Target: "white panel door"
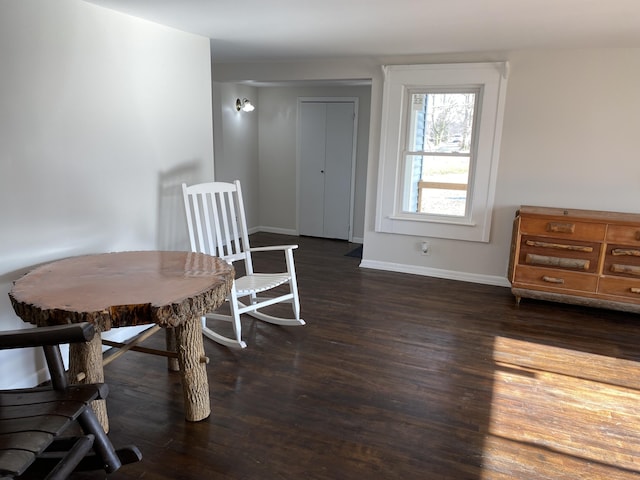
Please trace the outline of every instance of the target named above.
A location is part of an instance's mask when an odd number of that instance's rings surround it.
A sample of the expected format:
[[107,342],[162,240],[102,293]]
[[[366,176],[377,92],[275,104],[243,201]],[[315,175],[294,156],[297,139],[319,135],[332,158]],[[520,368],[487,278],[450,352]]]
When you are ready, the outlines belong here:
[[322,103],[309,103],[305,102],[300,105],[299,131],[300,139],[300,166],[299,223],[299,234],[318,237],[324,237],[324,194],[326,127],[326,105]]
[[305,235],[348,240],[351,220],[351,198],[354,134],[355,102],[326,102],[314,101],[301,103],[299,124],[300,132],[300,214],[299,229],[301,235]]

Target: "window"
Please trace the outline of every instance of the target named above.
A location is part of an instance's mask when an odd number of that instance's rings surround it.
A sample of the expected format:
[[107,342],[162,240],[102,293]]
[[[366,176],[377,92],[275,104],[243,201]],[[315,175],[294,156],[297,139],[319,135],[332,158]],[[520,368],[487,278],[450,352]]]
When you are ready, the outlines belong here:
[[471,146],[474,139],[474,114],[479,91],[475,89],[467,90],[408,91],[407,100],[408,124],[405,147],[403,153],[404,178],[402,211],[437,216],[467,217],[468,196],[470,168],[473,164]]
[[506,63],[390,66],[385,67],[378,206],[376,221],[376,231],[384,232],[488,242],[489,238],[506,83]]

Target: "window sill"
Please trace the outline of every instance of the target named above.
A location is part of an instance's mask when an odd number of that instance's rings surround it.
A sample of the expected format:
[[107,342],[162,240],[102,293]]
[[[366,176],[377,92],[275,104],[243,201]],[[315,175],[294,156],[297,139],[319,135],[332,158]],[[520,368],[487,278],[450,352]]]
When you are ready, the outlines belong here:
[[479,223],[473,222],[468,222],[462,223],[458,222],[440,221],[392,216],[388,216],[380,220],[376,228],[376,232],[410,235],[424,237],[440,238],[489,243],[489,231],[486,226],[490,224],[490,220]]
[[422,218],[415,214],[411,214],[406,216],[399,215],[393,216],[388,216],[387,219],[395,221],[400,221],[417,222],[422,223],[440,225],[438,224],[453,225],[471,227],[475,227],[477,224],[471,220],[463,218],[459,220],[452,219],[448,219],[445,217],[441,219],[436,217],[430,216],[426,216]]

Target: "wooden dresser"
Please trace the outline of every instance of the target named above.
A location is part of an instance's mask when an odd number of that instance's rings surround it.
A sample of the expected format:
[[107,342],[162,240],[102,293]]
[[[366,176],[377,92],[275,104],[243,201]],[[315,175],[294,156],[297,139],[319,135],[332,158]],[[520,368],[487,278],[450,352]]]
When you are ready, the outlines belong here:
[[522,206],[515,217],[509,269],[509,278],[517,303],[523,297],[600,307],[640,313],[640,214],[621,213],[585,210]]

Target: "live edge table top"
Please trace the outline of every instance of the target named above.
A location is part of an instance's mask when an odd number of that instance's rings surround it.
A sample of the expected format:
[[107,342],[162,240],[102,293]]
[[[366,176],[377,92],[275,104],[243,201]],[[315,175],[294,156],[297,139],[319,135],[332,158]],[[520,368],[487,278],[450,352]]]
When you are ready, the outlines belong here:
[[17,315],[25,321],[40,326],[81,322],[86,321],[94,324],[99,332],[118,327],[155,323],[163,327],[174,327],[191,318],[203,315],[219,306],[228,294],[234,277],[234,268],[221,259],[201,253],[168,251],[131,251],[81,256],[64,259],[38,267],[16,281],[9,295]]

